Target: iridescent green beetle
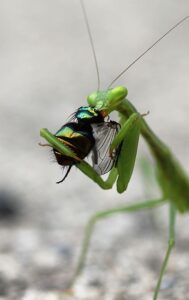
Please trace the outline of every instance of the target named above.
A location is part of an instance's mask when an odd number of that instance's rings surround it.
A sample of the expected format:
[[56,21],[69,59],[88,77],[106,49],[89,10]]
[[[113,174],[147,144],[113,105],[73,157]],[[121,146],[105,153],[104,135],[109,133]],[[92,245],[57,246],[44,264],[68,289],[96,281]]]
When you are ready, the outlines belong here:
[[104,119],[106,115],[105,111],[100,111],[96,109],[89,106],[81,107],[75,112],[73,117],[73,121],[65,124],[57,131],[55,135],[59,141],[68,147],[75,155],[75,157],[71,157],[61,153],[61,152],[54,147],[53,150],[55,156],[58,164],[60,164],[64,168],[68,168],[62,180],[58,181],[57,183],[63,182],[68,175],[73,165],[75,165],[86,157],[92,150],[92,158],[93,166],[97,173],[100,175],[104,174],[110,171],[114,164],[116,156],[114,153],[114,155],[110,154],[109,149],[110,145],[118,131],[120,126],[117,122],[111,121],[105,122]]

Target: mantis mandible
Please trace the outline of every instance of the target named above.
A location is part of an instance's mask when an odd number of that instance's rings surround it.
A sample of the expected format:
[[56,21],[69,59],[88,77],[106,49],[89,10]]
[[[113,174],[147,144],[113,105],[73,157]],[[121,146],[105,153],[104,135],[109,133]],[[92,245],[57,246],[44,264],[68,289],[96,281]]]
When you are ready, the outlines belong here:
[[41,129],[40,133],[42,137],[46,139],[52,148],[69,157],[75,158],[78,162],[75,166],[103,189],[111,189],[116,182],[118,194],[126,191],[133,172],[140,134],[144,138],[156,163],[156,173],[161,192],[159,199],[152,199],[137,203],[107,210],[102,211],[97,213],[91,217],[86,227],[86,231],[77,267],[70,285],[73,285],[77,277],[83,269],[92,233],[95,225],[98,220],[120,213],[121,214],[152,208],[166,204],[169,204],[169,238],[166,253],[163,261],[153,297],[153,300],[157,300],[163,276],[165,272],[171,252],[174,246],[175,240],[175,224],[177,212],[184,213],[189,210],[189,180],[188,176],[167,145],[158,138],[145,121],[145,115],[141,115],[133,105],[127,98],[127,89],[121,85],[110,89],[111,85],[135,63],[163,38],[180,24],[189,18],[188,16],[181,20],[162,36],[117,76],[110,85],[108,89],[104,91],[99,91],[100,82],[95,52],[87,17],[82,0],[81,3],[90,39],[98,74],[98,87],[97,91],[89,95],[87,99],[89,106],[104,112],[107,116],[113,111],[119,112],[121,128],[111,144],[109,150],[111,155],[112,151],[120,147],[120,150],[117,158],[117,162],[110,172],[107,180],[103,180],[87,162],[83,160],[79,160],[75,154],[68,146],[64,144],[46,129]]

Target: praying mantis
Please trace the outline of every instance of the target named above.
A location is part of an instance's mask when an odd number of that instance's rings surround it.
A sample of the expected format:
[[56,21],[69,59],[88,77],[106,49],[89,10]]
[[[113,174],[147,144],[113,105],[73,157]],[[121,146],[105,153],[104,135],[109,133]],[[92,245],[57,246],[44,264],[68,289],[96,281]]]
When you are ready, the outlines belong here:
[[[115,111],[119,114],[120,120],[121,128],[111,143],[109,150],[109,156],[116,149],[120,149],[114,166],[109,173],[108,177],[105,181],[99,176],[92,166],[84,160],[79,159],[73,151],[45,128],[41,129],[40,133],[42,137],[46,139],[50,146],[66,156],[77,160],[76,167],[104,190],[111,189],[116,183],[117,192],[122,193],[126,191],[133,172],[138,147],[139,137],[142,136],[147,144],[155,161],[156,166],[156,176],[161,192],[159,199],[152,199],[133,204],[101,211],[92,216],[87,224],[85,234],[79,259],[74,276],[69,286],[72,286],[84,267],[85,262],[91,238],[95,224],[100,220],[116,214],[122,214],[157,207],[166,204],[169,206],[169,237],[168,244],[152,300],[157,300],[164,273],[166,269],[170,255],[175,243],[175,225],[177,212],[186,213],[189,209],[189,178],[185,171],[177,160],[172,152],[169,148],[151,129],[148,125],[145,119],[145,114],[140,114],[130,101],[126,98],[128,93],[126,88],[122,86],[111,88],[115,81],[163,38],[178,26],[189,18],[189,15],[175,25],[144,52],[117,76],[110,85],[108,89],[103,91],[99,90],[99,76],[98,79],[98,89],[87,97],[88,105],[98,111],[102,112],[106,116]],[[96,65],[97,65],[95,53],[85,8],[81,0],[81,3],[90,39]]]

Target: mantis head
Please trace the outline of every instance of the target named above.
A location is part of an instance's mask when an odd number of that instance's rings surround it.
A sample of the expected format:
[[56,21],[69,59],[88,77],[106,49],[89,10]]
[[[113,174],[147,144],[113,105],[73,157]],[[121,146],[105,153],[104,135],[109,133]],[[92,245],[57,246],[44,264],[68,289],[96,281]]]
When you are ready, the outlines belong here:
[[128,92],[126,88],[122,86],[120,86],[104,91],[100,91],[94,92],[87,97],[88,104],[91,106],[96,108],[96,109],[104,111],[106,115],[107,115],[118,107],[119,104],[124,100],[128,93]]

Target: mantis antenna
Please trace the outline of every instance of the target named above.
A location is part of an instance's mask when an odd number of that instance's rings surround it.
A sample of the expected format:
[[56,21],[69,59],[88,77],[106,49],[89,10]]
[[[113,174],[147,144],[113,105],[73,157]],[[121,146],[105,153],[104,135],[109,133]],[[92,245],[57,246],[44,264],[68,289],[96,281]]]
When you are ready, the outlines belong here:
[[88,19],[83,0],[80,0],[80,2],[84,18],[88,34],[91,46],[94,59],[96,70],[97,76],[97,80],[98,84],[97,87],[97,91],[99,91],[100,87],[100,77],[98,65],[97,59],[96,55],[93,41],[91,32]]
[[110,84],[108,87],[109,88],[125,73],[138,61],[148,52],[156,45],[166,36],[177,27],[180,25],[189,18],[189,16],[186,16],[177,23],[172,27],[164,34],[159,38],[148,48],[140,55],[131,63],[120,73],[117,76]]

